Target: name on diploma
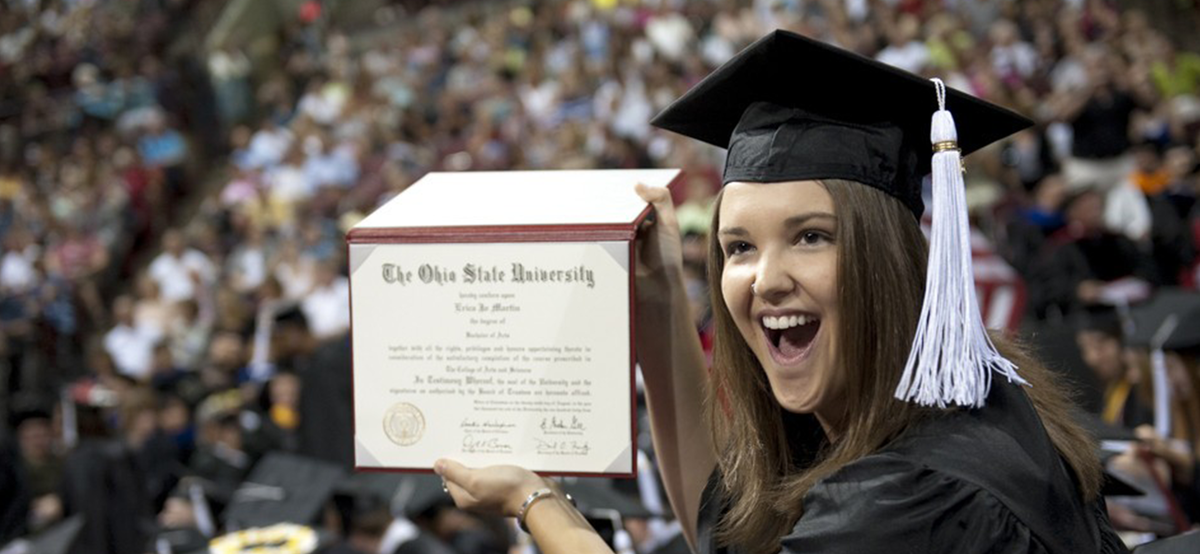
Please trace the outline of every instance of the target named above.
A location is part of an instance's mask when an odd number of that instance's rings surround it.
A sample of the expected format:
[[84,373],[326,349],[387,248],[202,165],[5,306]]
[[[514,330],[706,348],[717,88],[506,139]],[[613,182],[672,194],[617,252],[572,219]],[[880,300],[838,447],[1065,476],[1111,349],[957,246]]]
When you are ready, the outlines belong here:
[[638,227],[650,209],[633,191],[635,183],[664,187],[676,179],[677,170],[431,173],[363,220],[348,232],[354,366],[355,456],[358,468],[428,471],[439,457],[452,457],[469,465],[516,464],[547,474],[630,476],[636,472],[632,327],[634,288],[633,258]]

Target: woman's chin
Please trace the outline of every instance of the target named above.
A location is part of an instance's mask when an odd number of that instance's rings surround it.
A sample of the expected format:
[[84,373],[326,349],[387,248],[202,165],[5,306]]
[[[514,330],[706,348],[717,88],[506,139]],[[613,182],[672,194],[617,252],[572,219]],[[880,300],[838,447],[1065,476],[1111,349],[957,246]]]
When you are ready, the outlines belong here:
[[782,394],[775,392],[774,397],[781,408],[789,412],[797,414],[810,414],[815,412],[818,408],[820,404],[820,400],[819,395],[807,394]]

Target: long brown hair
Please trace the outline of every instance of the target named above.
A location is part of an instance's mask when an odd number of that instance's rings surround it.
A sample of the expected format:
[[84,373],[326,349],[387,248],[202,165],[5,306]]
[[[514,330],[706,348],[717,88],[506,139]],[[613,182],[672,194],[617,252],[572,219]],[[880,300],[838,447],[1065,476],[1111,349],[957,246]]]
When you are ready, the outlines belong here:
[[[816,482],[852,462],[884,447],[905,429],[941,411],[897,400],[893,396],[911,345],[923,298],[927,252],[926,242],[910,212],[901,202],[875,189],[849,181],[827,180],[821,182],[832,198],[837,214],[836,232],[839,326],[836,330],[840,347],[833,370],[842,373],[845,385],[845,412],[836,442],[825,446],[810,463],[798,464],[784,429],[782,410],[775,400],[763,369],[734,324],[720,287],[725,260],[718,239],[720,195],[710,234],[709,271],[715,326],[714,360],[706,412],[718,456],[728,508],[715,532],[720,544],[735,544],[749,552],[773,552],[779,548],[779,540],[803,513],[802,498]],[[1040,415],[1054,445],[1074,471],[1085,499],[1095,498],[1099,490],[1100,468],[1090,439],[1071,417],[1071,402],[1042,367],[1011,342],[994,335],[997,349],[1020,367],[1022,376],[1035,386],[1026,389]]]

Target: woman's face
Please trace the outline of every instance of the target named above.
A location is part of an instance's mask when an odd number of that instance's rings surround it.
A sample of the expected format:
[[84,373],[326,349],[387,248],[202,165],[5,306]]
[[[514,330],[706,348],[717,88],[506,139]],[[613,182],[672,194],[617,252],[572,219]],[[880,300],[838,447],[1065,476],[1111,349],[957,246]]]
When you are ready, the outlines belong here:
[[840,403],[844,381],[833,369],[838,329],[836,219],[833,201],[823,186],[814,181],[794,181],[768,184],[734,182],[725,187],[720,205],[718,237],[725,260],[721,283],[725,303],[740,332],[765,371],[777,402],[786,410],[797,413],[833,414]]

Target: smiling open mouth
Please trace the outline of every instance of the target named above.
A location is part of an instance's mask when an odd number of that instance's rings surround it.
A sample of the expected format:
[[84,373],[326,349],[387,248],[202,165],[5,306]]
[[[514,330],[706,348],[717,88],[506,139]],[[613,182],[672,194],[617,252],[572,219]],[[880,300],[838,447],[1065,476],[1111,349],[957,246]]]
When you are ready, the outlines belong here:
[[820,328],[820,320],[816,316],[806,315],[775,316],[765,316],[761,319],[772,355],[776,362],[783,365],[796,363],[806,356]]

